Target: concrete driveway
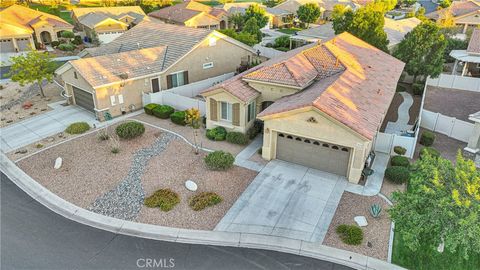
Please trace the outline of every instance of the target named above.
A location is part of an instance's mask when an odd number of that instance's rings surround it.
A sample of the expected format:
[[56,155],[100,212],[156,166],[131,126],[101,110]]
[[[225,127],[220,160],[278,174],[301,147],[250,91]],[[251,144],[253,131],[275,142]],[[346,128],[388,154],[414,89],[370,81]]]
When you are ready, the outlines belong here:
[[92,125],[99,122],[95,120],[94,114],[78,106],[71,105],[69,106],[64,106],[59,103],[49,104],[53,109],[53,110],[0,129],[1,141],[0,148],[4,153],[27,145],[58,133],[64,131],[68,125],[74,122],[84,121]]
[[325,236],[344,190],[348,182],[344,177],[335,175],[298,165],[278,160],[273,160],[262,170],[215,228],[215,230],[222,231],[253,233],[279,236],[284,237],[314,242],[322,242]]

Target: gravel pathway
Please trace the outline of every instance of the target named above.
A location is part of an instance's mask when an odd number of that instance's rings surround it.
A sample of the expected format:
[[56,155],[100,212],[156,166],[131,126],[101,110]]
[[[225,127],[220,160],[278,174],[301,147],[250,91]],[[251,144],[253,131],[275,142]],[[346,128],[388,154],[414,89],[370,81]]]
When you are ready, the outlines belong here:
[[169,133],[163,133],[161,137],[156,140],[150,147],[138,150],[134,155],[130,169],[126,178],[116,187],[95,200],[88,210],[104,215],[125,220],[135,220],[141,209],[145,197],[145,193],[141,181],[144,172],[149,160],[163,152],[167,147],[170,141],[177,137]]

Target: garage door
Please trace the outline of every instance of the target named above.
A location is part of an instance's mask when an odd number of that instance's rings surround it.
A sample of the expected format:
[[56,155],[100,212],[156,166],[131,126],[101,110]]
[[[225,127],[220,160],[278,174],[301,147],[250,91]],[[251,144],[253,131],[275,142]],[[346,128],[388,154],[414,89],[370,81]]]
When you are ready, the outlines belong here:
[[93,95],[90,93],[80,89],[76,87],[73,87],[74,98],[75,100],[76,105],[80,106],[90,111],[94,112],[94,107]]
[[122,32],[118,31],[120,32],[108,32],[98,33],[98,37],[99,41],[103,44],[106,44],[112,41],[123,34],[125,32]]
[[31,50],[30,47],[30,42],[28,38],[20,38],[18,39],[17,40],[17,44],[20,51],[27,51]]
[[1,39],[0,42],[0,52],[4,53],[11,52],[15,52],[15,51],[12,39]]
[[277,136],[277,149],[276,158],[308,167],[320,170],[339,175],[346,176],[348,171],[348,166],[351,149],[343,146],[327,143],[311,139],[296,136],[284,133],[279,133]]

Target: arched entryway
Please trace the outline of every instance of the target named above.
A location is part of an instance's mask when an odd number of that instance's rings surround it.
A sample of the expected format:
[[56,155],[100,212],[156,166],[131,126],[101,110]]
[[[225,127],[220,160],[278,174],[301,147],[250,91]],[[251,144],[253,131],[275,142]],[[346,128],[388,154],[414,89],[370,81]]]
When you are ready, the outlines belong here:
[[40,33],[41,40],[43,44],[50,44],[52,42],[52,38],[50,32],[46,31],[44,31]]
[[226,29],[227,27],[226,26],[226,22],[227,21],[224,20],[220,21],[220,29]]

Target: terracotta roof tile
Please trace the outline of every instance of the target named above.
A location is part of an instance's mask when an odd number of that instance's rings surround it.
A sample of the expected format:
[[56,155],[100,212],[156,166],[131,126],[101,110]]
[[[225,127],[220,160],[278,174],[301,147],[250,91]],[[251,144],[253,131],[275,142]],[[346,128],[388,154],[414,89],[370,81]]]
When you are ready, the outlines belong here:
[[166,20],[179,23],[183,23],[203,12],[217,18],[218,18],[227,13],[221,9],[215,8],[193,1],[188,1],[182,3],[161,9],[150,13],[148,15],[155,18],[160,19]]
[[476,3],[475,1],[471,1],[467,0],[468,1],[453,1],[450,7],[443,9],[442,9],[426,14],[426,17],[436,20],[439,19],[444,12],[449,11],[454,16],[452,17],[456,17],[468,14],[480,10],[480,4]]
[[470,40],[468,45],[467,52],[469,53],[480,54],[480,29],[476,28],[473,32]]

